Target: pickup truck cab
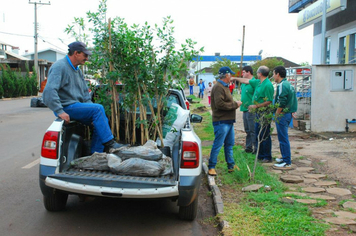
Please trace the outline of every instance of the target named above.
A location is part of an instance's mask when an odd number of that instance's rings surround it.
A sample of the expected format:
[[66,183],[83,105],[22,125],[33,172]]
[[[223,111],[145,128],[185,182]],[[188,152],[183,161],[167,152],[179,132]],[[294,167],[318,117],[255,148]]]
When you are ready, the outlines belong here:
[[[71,161],[84,156],[88,149],[88,140],[85,139],[88,128],[84,125],[74,121],[68,124],[58,118],[54,120],[45,133],[42,144],[39,171],[39,184],[43,195],[44,205],[48,211],[59,211],[64,209],[66,205],[68,194],[74,194],[80,196],[86,196],[120,198],[170,198],[177,201],[179,208],[179,215],[181,219],[190,220],[195,219],[197,213],[199,186],[200,188],[202,169],[202,161],[201,142],[199,138],[193,130],[192,123],[197,123],[202,121],[202,117],[194,114],[190,114],[186,121],[184,126],[179,132],[179,137],[170,150],[170,155],[172,159],[173,170],[173,174],[155,177],[147,177],[127,176],[115,174],[109,171],[99,171],[95,170],[78,169],[70,165]],[[168,94],[169,97],[167,107],[174,102],[187,110],[187,100],[182,89],[171,89]]]

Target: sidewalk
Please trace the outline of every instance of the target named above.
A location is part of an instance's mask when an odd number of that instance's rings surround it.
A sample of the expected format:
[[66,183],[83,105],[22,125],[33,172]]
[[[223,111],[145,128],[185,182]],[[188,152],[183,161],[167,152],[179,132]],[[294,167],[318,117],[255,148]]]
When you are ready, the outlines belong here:
[[[294,201],[309,205],[312,212],[313,217],[324,221],[331,224],[331,228],[326,235],[345,235],[356,235],[350,232],[356,232],[356,213],[356,201],[352,201],[352,197],[356,192],[356,180],[354,185],[335,181],[332,177],[334,176],[327,172],[334,166],[335,156],[331,155],[327,158],[319,153],[328,152],[340,143],[334,142],[336,138],[341,142],[348,139],[354,140],[356,137],[356,133],[325,133],[317,134],[310,132],[301,131],[294,128],[290,128],[289,133],[292,155],[292,165],[293,169],[286,171],[276,170],[272,168],[273,163],[263,164],[269,173],[278,175],[280,179],[289,189],[285,192],[286,196],[283,200],[293,203]],[[223,197],[219,189],[215,183],[215,177],[207,175],[208,168],[204,162],[203,168],[208,180],[209,187],[212,191],[216,214],[223,214],[224,210]],[[243,129],[242,112],[236,111],[235,140],[236,145],[240,145],[244,146],[245,140],[245,133]],[[280,157],[279,145],[275,127],[272,133],[272,153],[273,157]],[[327,205],[323,207],[314,207],[313,205],[321,201],[326,201]],[[228,222],[220,222],[221,228],[227,227]],[[207,99],[205,96],[202,102],[209,109],[207,103]],[[317,148],[321,143],[324,145],[317,149],[313,149],[315,144]],[[353,149],[350,152],[354,154]],[[338,203],[345,202],[341,205]],[[272,127],[276,126],[272,123]]]

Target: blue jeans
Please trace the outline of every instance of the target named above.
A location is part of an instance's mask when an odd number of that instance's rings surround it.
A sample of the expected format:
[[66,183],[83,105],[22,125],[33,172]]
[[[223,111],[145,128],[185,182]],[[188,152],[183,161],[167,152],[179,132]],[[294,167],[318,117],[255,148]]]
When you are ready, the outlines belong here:
[[256,145],[255,128],[255,113],[251,113],[247,111],[244,111],[243,114],[243,119],[244,129],[246,133],[246,137],[245,141],[246,141],[245,145],[245,149],[253,151],[253,149]]
[[193,87],[195,86],[191,85],[189,87],[190,91],[190,95],[193,95]]
[[283,162],[290,165],[291,163],[291,155],[289,138],[288,133],[289,124],[290,124],[292,118],[292,114],[290,113],[285,113],[284,115],[278,118],[278,122],[276,122],[277,133],[279,142],[280,150],[282,156]]
[[89,126],[94,125],[92,140],[91,145],[91,153],[98,152],[103,152],[104,148],[103,144],[113,139],[114,138],[111,131],[103,106],[101,104],[89,103],[74,103],[63,108],[64,111],[69,115],[71,120],[75,120]]
[[[257,121],[255,124],[256,144],[255,149],[257,152],[258,142],[258,136],[260,140],[260,148],[258,154],[258,159],[262,160],[264,159],[268,160],[272,160],[272,156],[271,152],[272,146],[272,142],[270,134],[271,124],[263,125],[265,127],[261,127],[259,123]],[[257,120],[258,119],[258,115],[256,115]]]
[[200,90],[199,92],[199,96],[197,97],[202,98],[203,98],[204,94],[204,90]]
[[235,137],[234,132],[234,125],[233,123],[229,124],[224,123],[214,124],[215,122],[213,124],[214,130],[214,134],[215,136],[211,152],[210,151],[209,165],[209,169],[215,168],[215,167],[217,163],[217,158],[221,148],[224,143],[225,161],[227,162],[228,168],[229,169],[233,169],[233,168],[235,164],[233,157],[233,149]]

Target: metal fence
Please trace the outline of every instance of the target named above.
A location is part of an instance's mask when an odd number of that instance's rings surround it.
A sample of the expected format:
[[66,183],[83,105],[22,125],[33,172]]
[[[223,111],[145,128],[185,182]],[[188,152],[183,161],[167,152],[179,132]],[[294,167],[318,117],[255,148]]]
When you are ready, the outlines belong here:
[[297,116],[296,120],[310,120],[311,108],[311,88],[312,82],[311,84],[312,74],[312,68],[310,67],[293,67],[289,68],[286,68],[287,72],[287,76],[286,77],[289,82],[295,87],[296,95],[297,93],[298,105],[298,110],[296,116]]

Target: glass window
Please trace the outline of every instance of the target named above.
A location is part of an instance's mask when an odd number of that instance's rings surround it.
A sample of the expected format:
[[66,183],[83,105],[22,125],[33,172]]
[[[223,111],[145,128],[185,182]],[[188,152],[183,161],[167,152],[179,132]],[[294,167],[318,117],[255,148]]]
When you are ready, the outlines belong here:
[[356,34],[351,34],[350,36],[349,57],[349,62],[347,63],[352,64],[356,64],[356,42],[355,37],[356,39]]
[[339,40],[339,64],[345,64],[346,50],[346,37],[341,37]]
[[330,54],[331,38],[329,37],[327,38],[326,39],[326,52],[325,56],[326,54],[325,62],[326,64],[330,64]]

